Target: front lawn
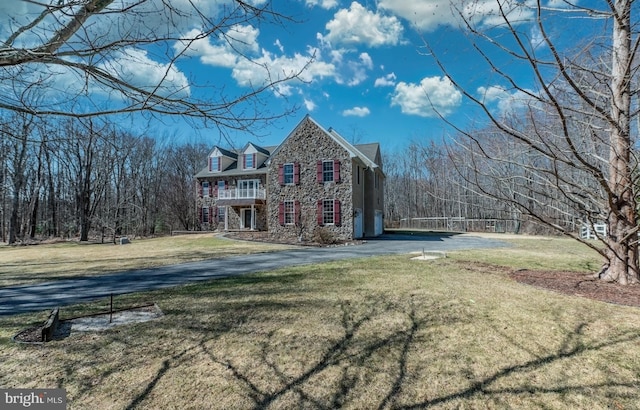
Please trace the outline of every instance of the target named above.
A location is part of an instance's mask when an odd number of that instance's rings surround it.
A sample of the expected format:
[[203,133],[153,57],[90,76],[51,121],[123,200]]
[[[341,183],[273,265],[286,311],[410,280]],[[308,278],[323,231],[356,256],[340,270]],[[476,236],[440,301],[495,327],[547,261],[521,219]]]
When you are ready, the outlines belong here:
[[[362,409],[475,408],[632,409],[640,402],[640,310],[556,293],[517,283],[507,273],[534,260],[546,270],[563,260],[575,270],[598,263],[596,256],[566,240],[557,239],[530,244],[517,242],[515,248],[450,253],[450,258],[426,262],[399,256],[333,262],[118,297],[119,306],[155,300],[166,315],[154,321],[119,327],[102,332],[76,334],[41,346],[15,345],[9,338],[26,325],[38,323],[45,313],[0,318],[0,387],[61,387],[67,390],[70,409],[101,408],[181,409],[336,408]],[[93,309],[96,305],[70,307],[69,313]],[[526,258],[527,246],[536,257]]]

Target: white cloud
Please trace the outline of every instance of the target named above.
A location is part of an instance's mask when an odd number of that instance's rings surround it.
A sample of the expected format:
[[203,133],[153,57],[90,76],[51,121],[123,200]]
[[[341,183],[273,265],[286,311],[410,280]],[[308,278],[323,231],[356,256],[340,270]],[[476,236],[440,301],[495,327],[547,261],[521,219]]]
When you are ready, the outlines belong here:
[[374,87],[380,87],[395,86],[396,82],[396,77],[395,73],[391,73],[376,79],[374,85]]
[[435,117],[439,115],[445,116],[450,114],[461,104],[462,98],[461,92],[455,88],[451,81],[445,77],[426,77],[418,84],[401,82],[397,84],[392,97],[391,106],[400,106],[402,113],[424,117]]
[[305,0],[305,4],[310,7],[319,6],[324,9],[330,9],[338,6],[338,1],[336,0]]
[[132,85],[148,91],[156,90],[155,92],[162,96],[171,96],[174,98],[184,98],[190,95],[190,91],[189,82],[186,76],[173,65],[166,64],[151,60],[146,51],[130,48],[120,53],[111,61],[99,67]]
[[304,98],[304,104],[306,109],[310,112],[314,111],[317,107],[317,106],[313,101],[306,98]]
[[500,15],[499,6],[502,6],[510,21],[514,23],[530,20],[533,15],[531,9],[527,4],[516,0],[506,0],[498,2],[494,0],[487,0],[469,1],[461,0],[453,3],[449,0],[426,0],[418,1],[396,0],[380,0],[378,7],[394,14],[408,21],[419,30],[426,32],[434,31],[438,26],[459,26],[461,22],[460,13],[474,25],[483,26],[490,26],[504,23]]
[[352,116],[363,117],[367,116],[371,113],[370,112],[369,108],[365,107],[353,107],[353,108],[345,110],[342,113],[343,116]]
[[399,44],[403,29],[402,25],[398,19],[394,16],[385,16],[378,13],[371,12],[354,0],[349,9],[341,9],[334,16],[333,20],[329,21],[325,27],[329,33],[322,38],[332,44],[365,44],[371,47],[375,47],[385,45],[394,45]]
[[500,116],[512,115],[521,110],[525,109],[538,102],[530,95],[534,95],[532,91],[521,91],[519,90],[512,92],[500,86],[491,86],[487,87],[479,87],[477,90],[478,97],[480,101],[487,105],[495,104],[496,107]]

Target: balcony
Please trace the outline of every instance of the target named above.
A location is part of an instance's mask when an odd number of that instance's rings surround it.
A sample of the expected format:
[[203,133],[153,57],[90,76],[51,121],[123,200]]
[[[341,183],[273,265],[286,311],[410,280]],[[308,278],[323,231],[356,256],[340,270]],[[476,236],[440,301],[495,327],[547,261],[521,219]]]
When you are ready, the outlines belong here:
[[217,205],[241,206],[243,205],[262,204],[266,199],[266,190],[263,188],[249,188],[245,189],[237,188],[233,188],[229,189],[219,189],[217,197],[218,198]]

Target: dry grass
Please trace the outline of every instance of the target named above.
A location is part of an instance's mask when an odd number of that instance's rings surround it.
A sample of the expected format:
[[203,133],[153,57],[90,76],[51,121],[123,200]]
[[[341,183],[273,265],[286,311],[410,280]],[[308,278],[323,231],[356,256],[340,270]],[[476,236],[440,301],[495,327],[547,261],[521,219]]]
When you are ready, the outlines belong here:
[[640,401],[640,310],[557,294],[519,284],[486,263],[501,261],[510,266],[521,266],[529,260],[553,266],[571,252],[575,269],[597,261],[593,255],[564,240],[541,241],[528,257],[529,242],[508,250],[483,250],[480,264],[476,252],[455,252],[447,259],[425,262],[402,256],[335,262],[120,297],[120,305],[154,299],[167,315],[157,321],[119,327],[102,333],[77,334],[42,346],[13,345],[8,339],[22,327],[43,317],[32,314],[0,319],[0,387],[63,387],[68,391],[69,409],[190,409],[296,409],[300,408],[399,409],[438,408],[446,409],[531,408],[576,409],[634,409]]
[[232,255],[271,251],[284,248],[284,246],[253,242],[233,241],[215,236],[209,233],[138,240],[133,240],[131,244],[124,245],[81,243],[74,241],[52,244],[28,246],[0,246],[0,286],[34,283],[83,275],[93,275],[139,268],[146,268],[222,257]]

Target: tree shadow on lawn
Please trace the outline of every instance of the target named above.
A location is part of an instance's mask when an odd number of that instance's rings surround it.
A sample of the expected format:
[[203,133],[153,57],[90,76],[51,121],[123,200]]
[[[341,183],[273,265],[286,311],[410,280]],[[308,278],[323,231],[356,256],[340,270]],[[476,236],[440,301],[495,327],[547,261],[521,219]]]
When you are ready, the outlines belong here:
[[[508,406],[510,398],[523,399],[525,404],[541,400],[544,406],[544,395],[556,395],[562,400],[573,400],[564,395],[599,395],[598,400],[609,400],[608,405],[616,405],[615,399],[636,390],[639,380],[618,375],[615,368],[599,369],[608,372],[608,382],[548,384],[554,382],[528,382],[529,376],[542,371],[554,372],[548,368],[587,353],[617,346],[623,350],[627,344],[638,344],[640,334],[636,331],[624,331],[596,341],[584,334],[588,323],[580,323],[567,332],[562,342],[542,355],[530,352],[509,334],[502,335],[516,350],[527,351],[532,359],[505,366],[496,371],[487,371],[482,377],[472,376],[461,388],[450,388],[441,393],[414,393],[421,383],[429,383],[440,375],[430,373],[429,363],[413,359],[419,350],[427,348],[430,329],[467,324],[474,319],[469,315],[428,314],[429,306],[417,306],[412,299],[399,303],[379,297],[356,303],[342,302],[339,307],[341,336],[319,340],[311,328],[307,335],[322,346],[319,350],[304,352],[304,342],[284,339],[274,329],[265,336],[245,341],[258,349],[259,353],[243,359],[221,353],[214,342],[221,334],[206,337],[165,361],[153,379],[127,408],[132,409],[143,403],[158,383],[172,368],[187,362],[197,355],[204,353],[211,363],[217,364],[226,379],[235,380],[246,405],[239,408],[265,409],[271,407],[332,409],[336,408],[419,409],[442,405],[458,405],[467,400],[493,401]],[[380,327],[380,319],[388,316],[403,317],[400,322],[389,323],[387,328]],[[234,324],[230,323],[217,331],[233,331]],[[460,378],[464,377],[465,369],[449,369],[457,372]],[[241,309],[252,310],[254,305],[246,305]],[[504,363],[514,362],[505,357]]]

